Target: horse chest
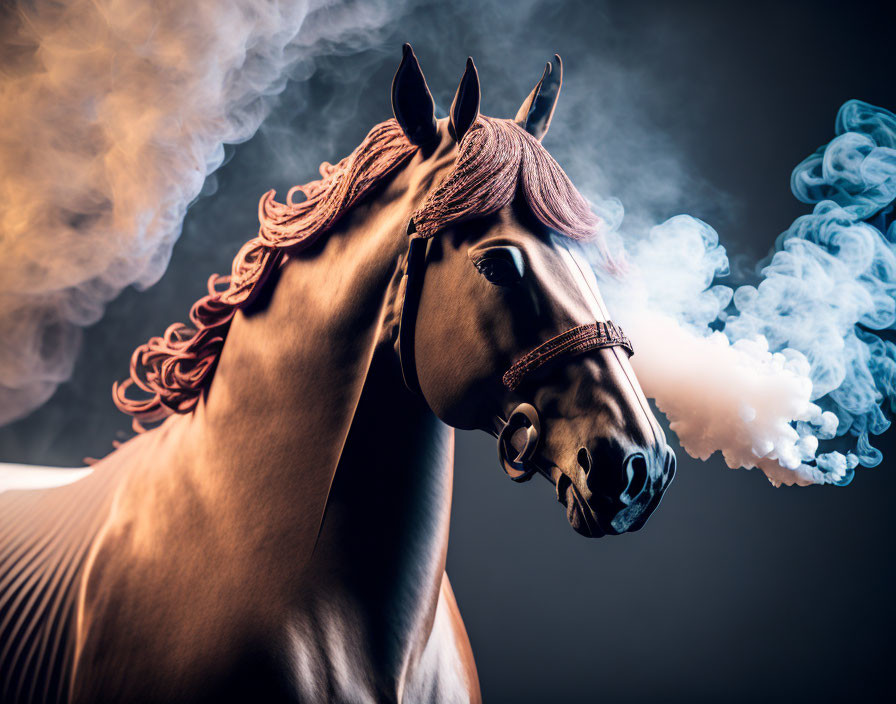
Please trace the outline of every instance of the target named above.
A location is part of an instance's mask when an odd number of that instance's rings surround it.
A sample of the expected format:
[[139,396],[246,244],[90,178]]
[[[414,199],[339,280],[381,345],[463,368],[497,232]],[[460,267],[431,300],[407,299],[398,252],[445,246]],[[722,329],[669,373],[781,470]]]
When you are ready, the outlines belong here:
[[[472,657],[453,597],[447,599],[440,572],[431,576],[433,584],[422,591],[438,597],[436,613],[406,579],[398,590],[392,580],[348,579],[353,589],[335,577],[346,576],[342,569],[288,596],[268,569],[247,568],[247,561],[215,554],[214,542],[201,542],[186,533],[155,558],[123,563],[121,556],[133,550],[135,529],[128,524],[105,533],[92,561],[85,603],[86,638],[79,656],[76,701],[124,700],[131,701],[300,701],[305,702],[474,701],[479,690],[471,686]],[[381,592],[404,595],[401,599],[383,599]]]
[[130,642],[107,643],[102,652],[111,659],[84,664],[92,666],[85,681],[91,686],[76,693],[76,701],[126,700],[131,702],[152,701],[206,702],[247,701],[286,702],[478,702],[478,688],[468,643],[457,636],[457,622],[451,605],[442,598],[422,650],[398,661],[382,654],[383,634],[374,634],[355,612],[333,602],[293,615],[250,636],[244,628],[222,627],[216,636],[210,633],[184,650],[176,637],[171,639],[165,652],[148,648],[139,631],[129,631]]
[[420,641],[420,647],[405,652],[405,657],[394,658],[382,651],[390,649],[384,642],[383,634],[369,632],[369,626],[350,608],[332,603],[317,606],[313,612],[293,620],[288,630],[290,679],[295,683],[297,699],[301,701],[328,702],[470,702],[479,700],[478,682],[468,643],[449,587],[440,597],[431,629]]
[[480,702],[478,678],[470,645],[446,576],[444,578],[432,631],[417,666],[408,679],[404,700],[410,702]]

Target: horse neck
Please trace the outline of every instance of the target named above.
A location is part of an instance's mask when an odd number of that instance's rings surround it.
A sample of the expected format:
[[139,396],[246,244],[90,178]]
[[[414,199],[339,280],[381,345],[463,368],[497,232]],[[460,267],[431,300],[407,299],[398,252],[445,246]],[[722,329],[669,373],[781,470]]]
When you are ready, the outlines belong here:
[[[401,386],[390,338],[394,292],[400,279],[398,263],[407,246],[407,219],[426,191],[403,182],[401,173],[379,197],[353,210],[342,223],[312,248],[287,260],[267,286],[258,303],[234,318],[207,398],[190,417],[190,443],[195,449],[178,470],[187,472],[189,484],[202,486],[208,504],[259,560],[281,564],[287,554],[295,574],[309,564],[334,475],[353,473],[361,462],[373,468],[387,467],[409,435],[425,444],[444,432],[424,406]],[[373,407],[373,398],[401,423],[394,427],[379,427],[379,443],[369,443],[359,428],[372,425],[368,412],[362,425],[357,411]],[[394,477],[420,457],[404,457],[378,487],[384,492]]]
[[[242,553],[251,556],[253,573],[272,581],[268,589],[294,606],[294,628],[327,629],[327,637],[359,649],[361,635],[370,646],[364,666],[386,682],[403,683],[411,663],[416,662],[425,648],[439,599],[447,551],[453,471],[453,430],[436,419],[422,398],[405,389],[392,342],[398,251],[394,249],[388,259],[396,269],[374,277],[384,285],[371,286],[370,302],[354,297],[349,328],[333,320],[338,329],[300,327],[306,337],[316,342],[301,360],[301,380],[293,362],[272,363],[265,375],[282,381],[264,385],[269,410],[243,420],[252,429],[239,428],[222,450],[221,461],[231,464],[234,447],[243,448],[239,467],[231,466],[239,478],[235,508],[244,524],[236,533],[254,540]],[[287,291],[287,270],[277,289]],[[247,388],[264,381],[247,377]],[[295,404],[295,391],[301,390],[303,403]],[[282,320],[275,328],[283,336]]]
[[453,430],[436,419],[423,401],[406,390],[387,345],[377,348],[338,466],[314,554],[303,577],[301,606],[297,618],[300,632],[315,633],[317,638],[366,655],[355,666],[366,671],[388,691],[401,691],[413,663],[418,662],[430,638],[444,575],[448,540],[453,472]]

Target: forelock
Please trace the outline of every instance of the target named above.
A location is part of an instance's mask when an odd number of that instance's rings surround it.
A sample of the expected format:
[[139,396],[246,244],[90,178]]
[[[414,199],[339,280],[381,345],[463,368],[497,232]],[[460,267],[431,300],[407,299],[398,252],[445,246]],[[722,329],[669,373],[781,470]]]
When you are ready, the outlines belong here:
[[560,166],[536,139],[512,121],[480,116],[461,142],[454,169],[414,215],[416,229],[423,237],[430,237],[449,225],[471,218],[489,215],[510,204],[518,190],[537,219],[556,232],[577,240],[596,239],[599,235],[600,220],[592,211],[589,203],[576,189]]

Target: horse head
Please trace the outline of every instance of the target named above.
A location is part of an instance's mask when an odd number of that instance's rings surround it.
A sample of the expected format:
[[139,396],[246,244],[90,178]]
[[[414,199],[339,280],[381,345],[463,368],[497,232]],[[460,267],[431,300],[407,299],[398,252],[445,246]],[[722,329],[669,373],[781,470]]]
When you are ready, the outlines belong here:
[[480,429],[497,436],[501,467],[518,482],[539,473],[550,480],[573,528],[582,535],[596,537],[640,529],[653,512],[675,473],[675,459],[629,364],[630,345],[622,330],[612,322],[591,269],[577,240],[600,230],[597,218],[540,143],[549,126],[561,85],[562,65],[556,56],[513,120],[498,120],[479,115],[480,88],[476,68],[470,59],[447,118],[435,120],[431,94],[409,46],[393,83],[393,107],[396,119],[410,142],[424,149],[453,140],[458,151],[456,167],[434,190],[409,225],[410,245],[405,265],[401,318],[396,341],[405,381],[443,422],[460,429]]

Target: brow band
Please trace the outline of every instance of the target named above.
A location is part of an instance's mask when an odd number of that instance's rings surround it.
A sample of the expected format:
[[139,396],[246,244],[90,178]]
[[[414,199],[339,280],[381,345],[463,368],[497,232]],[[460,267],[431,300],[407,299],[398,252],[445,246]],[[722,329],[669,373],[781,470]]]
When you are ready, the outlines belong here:
[[549,340],[526,354],[513,364],[503,376],[503,383],[511,390],[515,390],[526,376],[545,364],[560,357],[580,354],[596,349],[617,346],[623,347],[630,356],[634,353],[631,343],[620,327],[611,321],[586,324],[573,328]]

